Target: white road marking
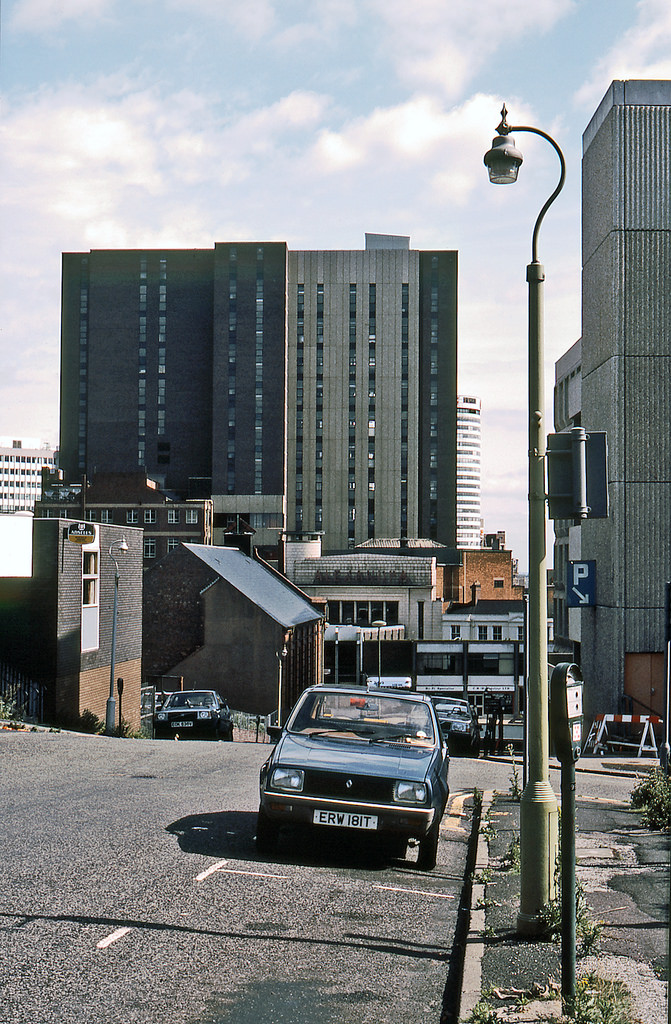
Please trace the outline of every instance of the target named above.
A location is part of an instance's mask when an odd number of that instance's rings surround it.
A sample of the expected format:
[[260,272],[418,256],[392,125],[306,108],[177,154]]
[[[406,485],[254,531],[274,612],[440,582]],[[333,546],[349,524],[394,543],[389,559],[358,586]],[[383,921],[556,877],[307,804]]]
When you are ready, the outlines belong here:
[[387,891],[409,893],[415,895],[420,895],[446,899],[456,899],[455,895],[440,893],[432,891],[415,890],[415,889],[397,887],[377,885],[374,888]]
[[218,871],[229,862],[226,860],[221,860],[200,873],[196,877],[196,881],[203,881],[212,874]]
[[106,948],[123,937],[132,930],[128,927],[123,927],[118,929],[96,944],[98,949],[104,949]]
[[289,876],[269,873],[230,869],[226,869],[221,872],[224,873],[228,873],[258,877],[280,879],[287,880]]

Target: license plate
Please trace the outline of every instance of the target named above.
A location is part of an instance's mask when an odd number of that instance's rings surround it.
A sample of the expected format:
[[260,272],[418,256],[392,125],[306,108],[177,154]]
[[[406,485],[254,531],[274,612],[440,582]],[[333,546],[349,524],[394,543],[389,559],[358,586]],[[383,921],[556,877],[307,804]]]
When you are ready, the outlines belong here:
[[188,728],[193,726],[193,721],[177,721],[177,722],[171,722],[172,728]]
[[343,812],[324,810],[315,810],[313,813],[313,824],[360,829],[377,829],[378,825],[378,819],[376,815],[357,813]]

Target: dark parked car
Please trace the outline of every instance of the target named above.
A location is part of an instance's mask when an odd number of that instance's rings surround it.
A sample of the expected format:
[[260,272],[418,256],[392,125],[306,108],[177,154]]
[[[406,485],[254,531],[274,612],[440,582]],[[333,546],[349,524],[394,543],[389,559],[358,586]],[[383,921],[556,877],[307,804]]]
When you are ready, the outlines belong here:
[[257,846],[263,854],[274,851],[282,825],[309,825],[321,830],[339,830],[344,836],[355,833],[373,836],[397,854],[405,857],[408,839],[419,839],[418,868],[431,871],[436,863],[440,821],[447,801],[449,755],[430,699],[422,695],[373,689],[316,686],[304,691],[279,735],[278,743],[260,772],[260,803],[257,821]]
[[478,756],[481,742],[478,715],[468,701],[455,698],[434,698],[433,702],[443,735],[447,740],[451,752],[463,751],[473,756]]
[[215,690],[191,690],[170,693],[154,716],[154,737],[160,738],[177,736],[181,739],[196,738],[200,739],[207,738],[215,740],[233,740],[233,723],[232,716],[227,704]]

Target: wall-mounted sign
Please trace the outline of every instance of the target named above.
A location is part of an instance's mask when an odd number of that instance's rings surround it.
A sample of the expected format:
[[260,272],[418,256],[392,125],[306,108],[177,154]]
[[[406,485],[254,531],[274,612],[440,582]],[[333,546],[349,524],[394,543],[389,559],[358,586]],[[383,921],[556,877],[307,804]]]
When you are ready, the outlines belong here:
[[68,528],[68,539],[74,543],[83,544],[89,544],[94,542],[96,537],[95,526],[89,523],[71,523]]
[[568,569],[566,595],[566,603],[568,607],[594,606],[596,602],[595,598],[596,584],[596,560],[578,561],[570,560],[568,564]]

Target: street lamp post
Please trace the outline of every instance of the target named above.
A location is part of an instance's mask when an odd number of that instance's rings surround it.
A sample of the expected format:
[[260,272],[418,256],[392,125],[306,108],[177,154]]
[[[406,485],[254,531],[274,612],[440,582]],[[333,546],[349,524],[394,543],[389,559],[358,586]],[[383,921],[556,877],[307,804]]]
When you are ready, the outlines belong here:
[[520,908],[517,925],[520,934],[538,934],[543,930],[542,909],[555,894],[555,865],[558,849],[558,805],[549,780],[549,716],[547,653],[547,603],[545,471],[543,316],[543,283],[546,275],[537,255],[538,233],[545,214],[564,187],[565,163],[560,147],[547,133],[533,127],[508,125],[505,104],[496,137],[484,160],[493,184],[513,183],[523,159],[510,132],[527,132],[539,135],[552,145],[560,160],[560,178],[557,186],[540,211],[533,230],[531,263],[527,267],[529,361],[528,365],[529,515],[529,575],[527,724],[528,744],[528,780],[522,796],[520,814]]
[[378,664],[378,686],[381,686],[381,627],[385,627],[387,624],[385,620],[376,620],[371,623],[372,626],[377,627]]
[[126,553],[129,549],[126,539],[122,537],[120,541],[114,541],[109,548],[109,557],[114,563],[115,568],[114,589],[111,651],[109,696],[106,705],[106,716],[105,733],[113,736],[115,729],[116,704],[114,695],[115,675],[116,643],[119,576],[119,567],[117,561],[112,552],[114,548],[118,547],[119,553]]

